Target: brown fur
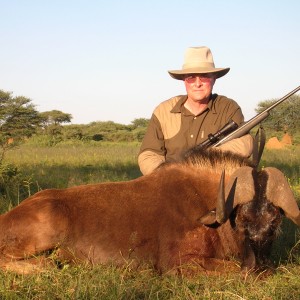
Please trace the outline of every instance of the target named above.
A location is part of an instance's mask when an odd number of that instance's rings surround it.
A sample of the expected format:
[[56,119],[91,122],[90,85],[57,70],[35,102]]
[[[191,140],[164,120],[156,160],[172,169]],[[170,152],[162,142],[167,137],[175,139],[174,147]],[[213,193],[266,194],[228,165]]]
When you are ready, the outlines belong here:
[[237,232],[230,220],[216,228],[210,228],[200,223],[199,219],[215,208],[220,175],[224,167],[228,176],[236,169],[243,165],[250,165],[247,161],[229,154],[222,154],[217,151],[210,156],[194,153],[180,163],[167,164],[151,174],[126,182],[101,183],[92,185],[86,185],[58,190],[52,189],[38,192],[7,213],[0,216],[0,265],[5,268],[13,261],[32,257],[50,250],[57,249],[59,260],[78,261],[87,261],[93,264],[104,264],[112,262],[119,265],[132,260],[137,262],[148,261],[161,272],[179,269],[184,264],[194,264],[205,270],[214,270],[224,266],[224,261],[232,257],[242,258],[244,254],[244,232]]

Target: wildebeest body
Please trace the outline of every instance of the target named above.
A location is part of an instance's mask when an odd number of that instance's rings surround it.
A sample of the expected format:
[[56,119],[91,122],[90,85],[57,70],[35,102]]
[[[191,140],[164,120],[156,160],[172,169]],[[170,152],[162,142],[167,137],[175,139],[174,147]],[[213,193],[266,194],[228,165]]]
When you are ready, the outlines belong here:
[[[249,162],[231,155],[217,152],[211,159],[202,154],[199,161],[193,156],[183,162],[166,165],[149,175],[125,182],[102,183],[93,185],[86,185],[59,190],[54,189],[42,191],[25,200],[18,206],[0,217],[0,238],[1,260],[20,259],[33,256],[51,249],[58,249],[58,257],[62,260],[88,261],[94,264],[101,263],[109,263],[122,264],[132,260],[138,262],[149,261],[160,271],[167,271],[179,267],[183,264],[195,262],[205,269],[215,269],[215,259],[223,260],[233,256],[246,260],[253,255],[252,242],[244,239],[248,233],[243,224],[237,225],[241,220],[234,215],[220,226],[205,226],[202,217],[215,210],[221,170],[225,169],[227,176],[225,182],[229,180],[231,174],[242,166],[248,166]],[[249,255],[246,251],[250,246]]]

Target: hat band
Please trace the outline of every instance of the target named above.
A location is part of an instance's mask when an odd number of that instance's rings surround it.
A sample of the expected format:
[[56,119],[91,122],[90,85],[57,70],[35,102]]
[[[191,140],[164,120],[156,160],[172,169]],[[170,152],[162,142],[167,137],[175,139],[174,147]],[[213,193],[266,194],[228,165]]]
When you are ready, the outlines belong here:
[[183,70],[185,69],[200,68],[215,68],[215,67],[214,63],[204,62],[202,62],[196,65],[195,63],[189,64],[184,64],[182,68]]

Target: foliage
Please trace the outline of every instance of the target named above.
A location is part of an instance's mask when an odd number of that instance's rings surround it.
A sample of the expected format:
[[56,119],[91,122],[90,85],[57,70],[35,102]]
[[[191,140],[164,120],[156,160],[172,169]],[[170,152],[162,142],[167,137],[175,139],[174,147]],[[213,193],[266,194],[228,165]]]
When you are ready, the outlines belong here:
[[43,125],[46,127],[50,125],[60,125],[64,123],[70,123],[72,118],[72,115],[67,113],[64,113],[58,110],[53,110],[51,111],[41,112],[40,115]]
[[13,97],[11,93],[0,90],[0,148],[1,146],[0,155],[0,164],[2,163],[3,157],[7,150],[15,146],[18,141],[22,140],[31,136],[37,129],[40,124],[41,120],[38,113],[35,109],[34,105],[31,102],[31,100],[22,96]]
[[121,142],[130,142],[134,141],[141,142],[145,134],[147,125],[149,122],[149,120],[140,118],[142,119],[136,119],[129,125],[120,124],[112,121],[99,122],[92,122],[88,124],[80,125],[67,125],[63,126],[61,133],[62,133],[62,139],[65,140],[76,139],[86,141],[98,141]]
[[137,118],[139,119],[134,119],[132,122],[132,126],[134,129],[139,128],[144,128],[148,127],[149,121],[149,119],[143,118]]
[[[294,95],[289,98],[275,107],[275,108],[270,111],[270,115],[264,120],[263,125],[266,129],[271,130],[281,131],[288,132],[292,134],[299,131],[300,125],[300,113],[299,115],[300,107],[300,95]],[[269,107],[279,99],[274,99],[272,100],[266,100],[259,103],[256,109],[257,114],[258,113]]]
[[19,168],[14,164],[8,163],[3,161],[0,165],[0,201],[0,213],[10,208],[19,204],[22,200],[30,195],[29,187],[28,185],[28,181],[22,174]]
[[55,145],[61,141],[63,140],[63,128],[62,124],[65,123],[70,123],[72,118],[72,114],[64,113],[58,110],[53,110],[51,111],[41,112],[40,115],[42,122],[42,127],[40,133],[40,134],[45,135],[49,137],[49,145]]
[[62,132],[65,141],[66,140],[82,140],[84,136],[83,133],[83,129],[81,125],[68,125],[66,129],[66,126]]
[[6,138],[11,138],[28,137],[32,135],[35,131],[36,127],[40,125],[41,120],[34,106],[31,102],[31,100],[22,96],[12,97],[11,93],[0,90],[0,123],[1,139]]

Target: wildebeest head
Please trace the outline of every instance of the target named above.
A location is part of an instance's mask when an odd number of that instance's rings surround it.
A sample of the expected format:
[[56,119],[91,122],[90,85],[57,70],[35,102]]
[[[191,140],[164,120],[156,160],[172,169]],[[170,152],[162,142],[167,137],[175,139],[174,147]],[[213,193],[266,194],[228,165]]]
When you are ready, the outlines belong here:
[[268,257],[270,253],[272,243],[276,237],[280,228],[282,213],[300,227],[300,212],[296,201],[285,177],[283,173],[277,169],[269,167],[259,171],[250,166],[240,166],[230,177],[225,186],[225,176],[223,172],[220,180],[219,195],[216,207],[215,216],[211,213],[201,218],[201,220],[204,224],[209,225],[215,222],[223,225],[229,218],[238,235],[244,242],[244,252],[243,265],[244,269],[252,269],[260,265],[268,264]]
[[261,171],[257,173],[254,169],[252,172],[255,190],[255,194],[252,200],[246,203],[237,206],[236,209],[234,221],[234,225],[239,234],[245,237],[245,246],[244,263],[243,267],[247,269],[253,268],[256,264],[263,265],[268,265],[268,258],[270,254],[272,244],[279,232],[282,218],[281,209],[272,203],[272,198],[268,199],[266,192],[268,184],[270,184],[267,172]]

